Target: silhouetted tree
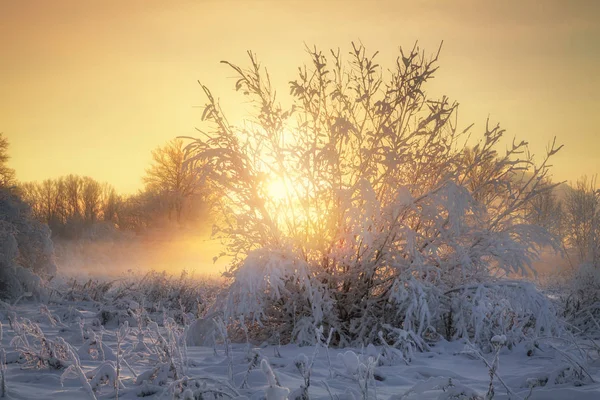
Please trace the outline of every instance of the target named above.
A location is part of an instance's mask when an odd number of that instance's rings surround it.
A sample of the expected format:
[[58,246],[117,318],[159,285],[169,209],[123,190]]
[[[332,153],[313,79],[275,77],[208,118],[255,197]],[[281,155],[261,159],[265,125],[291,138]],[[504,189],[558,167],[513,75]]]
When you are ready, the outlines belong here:
[[121,197],[117,193],[113,186],[105,183],[102,187],[102,214],[103,220],[109,222],[118,223],[118,219],[119,209],[121,205],[122,201]]
[[548,180],[543,184],[547,189],[543,191],[531,201],[527,210],[525,217],[527,221],[536,225],[543,227],[558,238],[562,240],[563,232],[563,205],[556,192],[557,185],[552,183]]
[[169,219],[174,212],[177,221],[180,221],[182,213],[187,201],[194,196],[201,194],[202,184],[200,177],[200,171],[191,163],[186,162],[186,156],[182,140],[178,139],[174,139],[167,143],[167,144],[156,149],[152,153],[152,164],[146,171],[146,175],[143,179],[145,185],[146,191],[159,194],[161,198],[168,210]]
[[15,173],[14,169],[9,168],[6,164],[10,158],[8,154],[8,149],[9,145],[8,141],[0,131],[0,187],[9,187],[15,185]]
[[576,250],[581,263],[589,262],[597,266],[600,262],[600,192],[595,189],[596,179],[589,180],[586,176],[577,181],[574,187],[569,187],[564,204],[565,218],[564,227],[566,244],[571,248]]
[[82,202],[84,218],[84,221],[92,224],[98,221],[101,208],[101,203],[102,187],[98,182],[88,177],[83,177],[82,194]]
[[54,179],[47,179],[41,182],[32,182],[20,184],[20,189],[24,199],[31,207],[34,215],[37,219],[48,224],[55,235],[67,238],[76,238],[97,222],[106,221],[117,223],[117,209],[121,201],[112,186],[106,183],[102,184],[89,177],[82,177],[72,174],[67,176]]
[[52,230],[58,230],[65,223],[64,216],[63,201],[64,187],[62,179],[53,180],[51,179],[47,179],[41,182],[39,189],[39,197],[41,204],[41,213],[43,218],[43,222],[47,223]]
[[64,178],[65,200],[65,210],[70,220],[77,219],[77,220],[82,218],[81,207],[81,195],[83,183],[82,178],[76,175],[70,174]]

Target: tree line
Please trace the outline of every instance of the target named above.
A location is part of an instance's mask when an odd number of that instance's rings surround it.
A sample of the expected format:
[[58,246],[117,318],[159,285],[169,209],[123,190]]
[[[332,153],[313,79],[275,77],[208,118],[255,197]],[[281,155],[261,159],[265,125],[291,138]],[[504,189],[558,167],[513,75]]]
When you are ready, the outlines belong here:
[[[184,142],[180,139],[174,139],[152,151],[152,161],[143,177],[144,189],[130,195],[119,194],[111,184],[86,176],[71,174],[57,178],[34,182],[17,182],[14,169],[7,167],[9,142],[0,133],[0,185],[4,188],[12,187],[32,209],[33,216],[50,227],[54,237],[76,238],[91,227],[103,222],[122,230],[141,232],[149,228],[171,224],[194,223],[207,216],[216,200],[200,170],[186,154]],[[524,220],[547,229],[550,233],[559,238],[564,247],[577,257],[577,262],[597,260],[599,256],[598,244],[600,224],[600,195],[596,188],[596,179],[583,176],[574,183],[555,185],[548,179],[542,184],[549,188],[531,201],[523,216]],[[483,163],[478,170],[470,171],[470,183],[484,178],[491,168],[492,162]],[[474,156],[472,149],[466,148],[463,155],[467,163]],[[482,190],[477,195],[482,198],[487,194]]]
[[15,171],[8,166],[9,154],[9,143],[0,131],[0,298],[17,298],[27,293],[39,299],[47,295],[40,281],[56,274],[55,251],[55,239],[98,239],[119,237],[119,232],[126,231],[144,232],[150,229],[186,225],[199,232],[210,210],[210,192],[196,165],[188,161],[183,142],[177,138],[152,151],[152,160],[143,178],[144,188],[131,196],[118,193],[112,185],[100,182],[90,177],[71,174],[62,177],[35,182],[18,182]]
[[90,177],[71,174],[57,178],[17,184],[20,195],[31,206],[34,217],[40,221],[48,224],[54,237],[73,239],[89,232],[92,227],[103,226],[112,226],[120,230],[140,232],[150,228],[172,224],[188,224],[196,222],[208,212],[208,203],[209,195],[206,184],[193,164],[187,163],[183,142],[179,139],[174,139],[152,151],[152,162],[143,178],[144,189],[132,195],[119,194],[111,184],[99,181]]

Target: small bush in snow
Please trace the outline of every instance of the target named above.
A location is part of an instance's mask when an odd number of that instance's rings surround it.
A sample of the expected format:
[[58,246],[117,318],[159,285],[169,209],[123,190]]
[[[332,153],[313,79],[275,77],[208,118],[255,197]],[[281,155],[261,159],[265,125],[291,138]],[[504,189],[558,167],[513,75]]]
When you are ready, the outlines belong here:
[[263,358],[261,361],[261,369],[267,378],[268,386],[265,390],[265,396],[266,400],[287,400],[290,390],[287,388],[281,386],[276,376],[272,370],[267,359]]
[[15,333],[10,345],[14,347],[21,355],[26,365],[32,368],[40,369],[45,368],[61,370],[67,367],[70,363],[70,350],[63,341],[57,340],[53,340],[47,337],[38,324],[33,322],[25,318],[19,320],[15,317],[10,319],[10,324]]
[[436,390],[435,391],[441,390],[443,393],[436,398],[439,400],[484,400],[484,397],[471,388],[457,381],[450,378],[440,377],[435,377],[418,383],[402,395],[392,397],[391,400],[401,400],[412,394],[418,395],[422,395],[428,391]]
[[451,303],[448,315],[440,329],[446,331],[449,338],[464,338],[471,339],[488,351],[494,350],[488,345],[492,338],[498,335],[503,335],[508,339],[506,344],[509,348],[528,337],[536,337],[542,335],[556,335],[562,331],[562,327],[557,318],[557,310],[544,294],[537,290],[533,284],[522,281],[509,281],[505,280],[461,287],[446,293]]

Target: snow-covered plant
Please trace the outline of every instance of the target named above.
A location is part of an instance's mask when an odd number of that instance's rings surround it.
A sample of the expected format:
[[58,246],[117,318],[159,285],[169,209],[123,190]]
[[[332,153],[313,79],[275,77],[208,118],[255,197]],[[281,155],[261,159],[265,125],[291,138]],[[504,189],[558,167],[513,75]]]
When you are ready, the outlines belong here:
[[84,282],[80,282],[75,277],[69,280],[64,297],[66,300],[73,301],[84,301],[101,302],[105,301],[106,295],[116,281],[112,280],[104,281],[90,279]]
[[[377,400],[377,396],[376,383],[374,375],[376,365],[378,364],[379,360],[369,356],[363,364],[362,361],[359,365],[358,374],[358,382],[362,397],[363,400],[367,400],[371,398]],[[371,392],[373,395],[369,396]]]
[[115,367],[114,363],[110,361],[106,361],[94,369],[85,373],[86,376],[93,391],[96,393],[101,386],[106,385],[112,387],[116,398],[118,399],[119,395],[118,390],[124,387],[119,378],[118,367]]
[[279,333],[277,331],[274,336],[274,338],[275,342],[273,348],[275,358],[276,357],[281,358],[281,352],[280,354],[281,344],[281,337]]
[[130,332],[130,328],[128,323],[126,320],[119,328],[116,333],[117,348],[116,359],[116,364],[115,377],[112,381],[114,387],[115,393],[116,398],[118,399],[119,395],[120,375],[121,371],[121,347],[123,342]]
[[188,400],[207,399],[241,399],[245,398],[227,381],[222,381],[210,378],[200,377],[184,377],[179,380],[172,383],[166,392],[174,399]]
[[159,358],[159,362],[169,365],[169,374],[173,374],[173,379],[178,380],[183,374],[184,366],[185,364],[181,355],[180,344],[180,339],[183,341],[185,337],[181,334],[176,333],[174,323],[170,322],[166,322],[166,337],[162,334],[156,322],[151,322],[148,326],[150,332],[154,333],[154,349]]
[[78,356],[80,360],[117,361],[117,356],[109,346],[102,341],[102,332],[97,333],[87,328],[84,334],[84,341],[77,351]]
[[[219,317],[214,319],[218,331],[223,341],[225,349],[225,355],[227,359],[228,371],[228,377],[230,382],[233,382],[233,356],[231,346],[231,342],[228,333],[227,325],[223,319]],[[215,348],[215,354],[216,352],[216,346]]]
[[567,295],[563,297],[563,313],[572,325],[586,333],[591,333],[598,337],[600,333],[600,273],[600,191],[596,189],[596,179],[589,180],[585,177],[577,181],[574,186],[567,189],[564,204],[564,235],[568,253],[575,254],[579,265],[572,271],[567,288]]
[[6,355],[5,351],[3,347],[0,347],[0,398],[5,398],[7,394],[6,379]]
[[0,187],[0,297],[14,299],[30,291],[38,300],[46,297],[42,278],[47,277],[56,273],[56,266],[54,262],[54,250],[48,226],[34,219],[29,206],[24,202],[11,190]]
[[556,346],[553,348],[559,352],[564,362],[548,376],[548,381],[558,384],[571,383],[580,386],[585,384],[596,383],[593,377],[588,370],[586,360],[577,354],[559,350]]
[[483,400],[484,398],[473,389],[457,381],[450,378],[442,377],[432,377],[425,381],[419,382],[404,393],[396,397],[392,397],[391,400],[401,400],[413,394],[418,395],[423,395],[425,392],[433,390],[440,390],[444,392],[436,398],[439,400]]
[[65,379],[71,377],[75,378],[79,378],[82,385],[92,400],[96,400],[97,399],[93,389],[88,380],[88,378],[81,367],[80,360],[73,349],[64,339],[59,337],[57,340],[64,347],[69,360],[70,364],[65,370],[61,376],[61,385],[63,384]]
[[261,354],[257,351],[254,350],[250,352],[252,353],[247,353],[247,358],[249,358],[248,366],[242,382],[240,386],[241,390],[249,387],[248,383],[248,379],[250,375],[251,371],[258,367],[261,359]]
[[509,387],[498,373],[499,361],[499,355],[501,350],[507,343],[507,338],[503,335],[496,335],[490,339],[490,345],[493,350],[493,357],[491,362],[475,347],[471,344],[466,346],[465,353],[474,355],[474,356],[482,361],[486,366],[488,370],[490,381],[487,392],[485,396],[485,400],[492,400],[495,395],[494,379],[497,379],[505,389],[509,398],[520,399],[523,398],[519,396]]
[[158,319],[164,310],[181,325],[186,324],[193,319],[203,316],[212,306],[218,294],[222,289],[222,281],[198,278],[184,271],[178,275],[170,275],[165,272],[151,271],[142,276],[130,275],[121,280],[89,279],[85,281],[79,281],[73,278],[69,280],[67,285],[60,286],[56,289],[63,292],[63,299],[70,301],[90,301],[100,303],[103,307],[98,314],[101,323],[118,326],[127,319],[132,327],[135,324],[144,324],[150,319]]
[[408,358],[404,351],[401,350],[392,345],[390,345],[383,335],[383,332],[379,331],[379,339],[383,346],[383,350],[382,354],[381,361],[389,365],[394,365],[397,360],[403,361],[407,366],[411,358]]
[[[339,359],[345,367],[345,371],[337,374],[337,375],[352,379],[358,384],[361,396],[363,400],[367,400],[370,398],[377,398],[374,371],[379,362],[379,355],[377,358],[367,355],[358,356],[353,350],[348,350],[343,353],[338,354]],[[373,396],[369,396],[371,392]]]
[[6,355],[5,350],[2,344],[3,336],[3,326],[0,321],[0,398],[5,398],[7,394],[6,381]]
[[323,336],[323,328],[322,326],[316,329],[316,345],[314,346],[314,350],[310,359],[303,353],[298,354],[294,361],[294,364],[304,381],[300,388],[292,392],[289,396],[293,399],[300,400],[309,400],[309,389],[311,385],[311,379],[313,372],[313,367],[320,349],[324,347],[329,369],[329,377],[333,379],[334,373],[329,352],[329,348],[333,335],[334,330],[331,328],[327,337]]
[[330,374],[331,378],[333,374],[331,359],[329,352],[329,347],[333,338],[334,330],[333,328],[330,328],[328,335],[325,339],[323,332],[323,325],[316,330],[316,339],[317,343],[315,347],[315,353],[313,354],[313,358],[311,362],[311,368],[319,348],[320,347],[324,347],[326,355]]
[[38,369],[47,368],[61,370],[69,366],[69,350],[61,340],[53,340],[47,337],[39,325],[25,318],[19,320],[16,318],[10,318],[10,324],[15,334],[10,343],[21,355],[29,367]]
[[303,385],[298,389],[291,393],[290,398],[297,400],[308,400],[309,396],[308,391],[311,383],[312,367],[312,363],[310,363],[308,357],[303,353],[299,353],[294,360],[294,364],[304,381]]
[[174,366],[174,364],[166,362],[161,362],[152,368],[138,375],[135,381],[135,385],[141,385],[145,382],[149,382],[153,384],[153,385],[162,386],[166,385],[170,379],[175,380],[177,379],[176,372]]
[[506,344],[506,337],[503,335],[495,335],[490,341],[491,345],[494,349],[492,365],[488,365],[489,371],[490,382],[488,387],[488,391],[486,394],[486,400],[492,400],[495,394],[495,390],[493,382],[496,374],[499,367],[499,355],[501,350]]
[[48,320],[53,327],[55,327],[58,325],[64,326],[61,321],[59,317],[52,314],[52,313],[45,304],[41,304],[40,307],[40,314],[48,319]]
[[220,193],[222,218],[214,233],[225,241],[233,261],[228,273],[234,280],[229,292],[227,315],[231,320],[246,319],[260,324],[294,341],[314,343],[317,326],[335,327],[335,344],[374,343],[383,324],[401,328],[428,340],[446,333],[438,328],[451,311],[447,293],[465,285],[490,282],[494,274],[528,272],[540,244],[554,244],[545,230],[528,224],[525,218],[529,202],[552,187],[543,183],[549,170],[548,160],[558,149],[553,145],[539,164],[535,164],[525,142],[513,141],[502,155],[497,150],[504,142],[504,129],[486,123],[482,135],[469,135],[459,128],[456,121],[457,104],[446,97],[436,100],[426,97],[425,88],[437,69],[438,54],[429,58],[416,47],[401,54],[389,71],[377,64],[376,53],[370,56],[363,46],[353,45],[346,61],[339,50],[327,54],[309,48],[310,66],[298,69],[298,77],[290,82],[291,105],[281,106],[268,75],[251,52],[249,69],[227,63],[237,75],[236,87],[257,107],[243,125],[232,125],[207,87],[202,87],[208,99],[202,118],[207,124],[187,147],[191,160]]
[[[276,248],[271,247],[253,251],[244,262],[246,267],[240,269],[236,278],[231,287],[226,310],[228,316],[239,315],[262,325],[276,323],[272,328],[280,330],[285,336],[292,336],[299,344],[315,344],[316,329],[324,323],[332,325],[330,321],[324,320],[328,316],[333,316],[332,303],[327,297],[325,285],[313,280],[307,263],[295,255],[287,253]],[[261,295],[261,301],[255,301],[257,293]]]
[[264,357],[261,361],[261,370],[265,375],[267,379],[268,386],[265,391],[266,400],[287,400],[290,392],[288,388],[282,387],[273,371],[272,370],[267,359]]
[[408,331],[388,325],[382,326],[386,330],[388,339],[385,338],[382,330],[378,334],[379,340],[384,346],[386,357],[391,361],[395,358],[397,353],[403,361],[410,362],[416,350],[422,351],[428,349],[427,345],[419,336],[415,335],[413,331]]
[[489,345],[491,339],[497,335],[503,335],[508,339],[506,344],[510,349],[515,344],[528,337],[537,337],[541,335],[559,335],[562,331],[562,326],[557,318],[557,310],[544,294],[537,290],[532,283],[521,281],[501,280],[477,284],[461,286],[445,293],[450,302],[448,316],[443,321],[444,325],[439,329],[447,332],[448,338],[462,338],[471,339],[487,351],[493,350]]
[[[597,363],[600,358],[600,347],[595,341],[587,339],[582,341],[582,340],[572,335],[566,335],[560,338],[549,337],[537,338],[538,347],[544,346],[549,350],[554,351],[559,357],[560,361],[556,367],[552,369],[547,373],[533,379],[534,386],[541,386],[562,384],[569,383],[579,386],[596,382],[589,370]],[[560,347],[557,342],[562,342]]]
[[211,299],[215,296],[217,285],[212,282],[204,282],[194,278],[191,274],[184,270],[179,276],[171,276],[164,272],[151,271],[141,278],[130,282],[131,287],[122,287],[120,291],[126,296],[131,297],[139,303],[144,303],[146,308],[150,310],[154,308],[159,310],[161,306],[171,310],[179,310],[180,312],[177,316],[178,322],[184,323],[190,312],[193,317],[199,317],[198,313],[202,310],[205,310],[210,304]]
[[[164,386],[186,378],[186,371],[188,363],[187,354],[185,344],[185,338],[187,333],[185,329],[180,329],[172,318],[164,317],[164,334],[162,333],[157,323],[153,321],[149,322],[147,328],[143,334],[141,330],[138,333],[138,342],[134,347],[134,354],[140,351],[146,352],[150,352],[158,357],[158,362],[156,366],[136,376],[132,369],[127,362],[125,358],[122,359],[123,363],[131,370],[135,377],[135,385],[141,385]],[[150,349],[143,341],[147,337],[151,343]]]
[[583,263],[572,273],[571,278],[566,287],[567,292],[562,301],[563,309],[563,315],[577,328],[585,332],[593,333],[597,336],[600,332],[600,269],[596,266],[590,263]]

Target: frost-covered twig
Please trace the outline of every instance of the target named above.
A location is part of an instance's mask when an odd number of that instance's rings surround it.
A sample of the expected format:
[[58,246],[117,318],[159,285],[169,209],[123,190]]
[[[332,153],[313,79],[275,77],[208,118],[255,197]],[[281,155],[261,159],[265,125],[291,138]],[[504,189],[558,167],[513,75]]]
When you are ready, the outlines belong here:
[[82,369],[80,363],[80,361],[76,354],[74,350],[64,339],[59,337],[57,339],[66,349],[68,355],[72,363],[63,373],[61,376],[61,385],[66,377],[74,376],[80,379],[82,385],[92,400],[97,400],[96,396],[88,380],[86,375]]
[[490,376],[490,382],[488,392],[486,395],[486,399],[492,399],[494,395],[493,380],[495,376],[511,397],[517,399],[524,400],[512,390],[504,381],[497,371],[498,365],[498,359],[499,351],[506,342],[506,338],[500,335],[495,337],[491,340],[495,347],[494,360],[491,365],[489,362],[478,349],[471,345],[468,345],[469,352],[481,360],[487,366]]

